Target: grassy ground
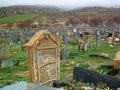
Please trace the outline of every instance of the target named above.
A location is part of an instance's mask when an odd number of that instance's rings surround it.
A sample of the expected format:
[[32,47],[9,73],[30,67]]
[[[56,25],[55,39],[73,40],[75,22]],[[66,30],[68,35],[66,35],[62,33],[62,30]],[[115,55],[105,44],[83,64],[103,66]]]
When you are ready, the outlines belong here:
[[[86,52],[80,51],[78,49],[78,45],[65,45],[68,49],[68,58],[65,59],[67,60],[62,60],[61,63],[61,74],[60,72],[61,79],[62,79],[68,76],[72,75],[73,69],[75,66],[79,66],[90,69],[96,71],[106,74],[106,72],[110,69],[101,67],[101,65],[106,65],[113,64],[114,57],[116,52],[120,49],[120,43],[117,43],[115,46],[111,47],[107,44],[107,40],[102,40],[101,42],[101,46],[100,48],[96,47],[95,43],[91,48],[90,46]],[[20,60],[20,64],[19,66],[9,67],[11,68],[0,69],[0,86],[5,85],[6,85],[20,81],[29,81],[28,78],[27,59],[26,61],[26,51],[21,51],[21,48],[14,48],[12,47],[10,51],[11,57],[14,61],[15,62],[19,60]],[[104,53],[109,54],[109,57],[110,59],[97,58],[93,57],[89,57],[89,55],[94,54],[102,55],[100,54]],[[69,57],[69,53],[74,53],[74,58]]]
[[5,18],[0,18],[0,24],[11,22],[15,22],[27,20],[32,18],[36,15],[34,14],[22,14],[24,15],[12,16]]

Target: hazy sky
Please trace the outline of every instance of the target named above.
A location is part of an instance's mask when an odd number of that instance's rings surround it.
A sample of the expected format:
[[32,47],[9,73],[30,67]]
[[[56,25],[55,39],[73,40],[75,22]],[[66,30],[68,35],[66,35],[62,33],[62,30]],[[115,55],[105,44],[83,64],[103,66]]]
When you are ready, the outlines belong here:
[[112,7],[120,7],[120,0],[0,0],[0,7],[14,5],[47,5],[60,7],[64,8],[62,7],[73,8],[79,7],[90,6],[97,6]]

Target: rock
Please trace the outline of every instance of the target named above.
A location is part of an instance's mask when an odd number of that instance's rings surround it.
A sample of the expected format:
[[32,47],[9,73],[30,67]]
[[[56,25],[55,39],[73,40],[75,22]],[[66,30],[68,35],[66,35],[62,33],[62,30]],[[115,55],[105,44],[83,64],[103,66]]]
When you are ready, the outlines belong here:
[[83,86],[82,85],[81,90],[93,90],[93,88],[89,87]]
[[21,82],[17,82],[19,83],[12,84],[8,86],[6,86],[2,88],[0,88],[0,90],[64,90],[62,89],[56,88],[45,86],[43,86],[38,84],[28,83],[23,81]]
[[119,42],[120,40],[119,38],[115,38],[115,42]]
[[109,54],[107,53],[103,53],[100,55],[107,57],[109,57]]
[[108,45],[111,47],[113,47],[113,45]]
[[1,68],[13,67],[14,65],[14,64],[13,60],[2,60],[1,64]]

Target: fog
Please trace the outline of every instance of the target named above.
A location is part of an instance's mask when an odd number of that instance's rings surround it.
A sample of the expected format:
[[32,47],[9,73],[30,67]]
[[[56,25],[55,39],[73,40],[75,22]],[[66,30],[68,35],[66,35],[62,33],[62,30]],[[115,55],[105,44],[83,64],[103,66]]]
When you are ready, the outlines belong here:
[[71,8],[69,9],[80,7],[85,7],[94,6],[109,7],[120,7],[120,0],[0,0],[0,7],[10,6],[15,5],[46,5],[53,6],[61,8]]

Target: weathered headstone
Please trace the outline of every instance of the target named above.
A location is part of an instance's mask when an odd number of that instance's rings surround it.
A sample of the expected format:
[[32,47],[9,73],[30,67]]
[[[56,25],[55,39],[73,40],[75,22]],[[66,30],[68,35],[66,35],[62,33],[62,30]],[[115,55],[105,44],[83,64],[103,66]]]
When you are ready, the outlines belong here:
[[113,37],[109,37],[108,40],[108,44],[113,45]]
[[65,44],[68,44],[69,40],[68,36],[66,31],[64,31],[63,38]]
[[59,39],[62,40],[63,40],[63,34],[64,33],[60,32]]
[[100,42],[101,40],[100,35],[100,31],[98,29],[96,32],[96,44],[99,48],[100,46]]
[[60,78],[59,73],[60,75],[60,59],[59,42],[58,38],[48,31],[46,30],[41,30],[38,32],[31,38],[26,47],[27,51],[27,56],[28,64],[29,74],[30,82],[35,83],[43,84],[46,85],[50,85],[52,84],[54,80],[58,80]]
[[114,61],[114,69],[120,69],[120,51],[118,51],[115,56]]
[[11,60],[2,60],[1,64],[1,68],[5,68],[14,66],[14,62]]
[[64,60],[68,57],[68,49],[66,47],[62,49],[60,53],[60,57],[62,58],[59,59]]
[[87,51],[88,46],[88,42],[86,40],[84,43],[84,51]]
[[0,38],[0,62],[4,59],[9,59],[10,57],[9,51],[10,47],[10,43],[7,39],[3,38]]
[[84,50],[84,40],[81,40],[79,44],[78,45],[78,49],[80,50]]
[[92,46],[92,35],[88,35],[87,42],[88,40],[88,46]]

